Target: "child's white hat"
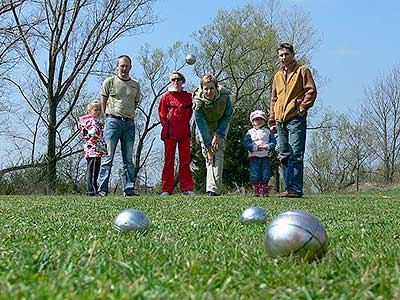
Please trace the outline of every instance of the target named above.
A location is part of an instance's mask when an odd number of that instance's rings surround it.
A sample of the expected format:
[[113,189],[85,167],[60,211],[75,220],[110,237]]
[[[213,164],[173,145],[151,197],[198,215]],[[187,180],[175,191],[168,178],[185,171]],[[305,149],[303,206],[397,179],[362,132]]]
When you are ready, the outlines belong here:
[[250,122],[254,122],[252,121],[256,118],[261,118],[265,120],[267,119],[266,116],[265,112],[264,112],[261,110],[257,110],[253,111],[250,115]]

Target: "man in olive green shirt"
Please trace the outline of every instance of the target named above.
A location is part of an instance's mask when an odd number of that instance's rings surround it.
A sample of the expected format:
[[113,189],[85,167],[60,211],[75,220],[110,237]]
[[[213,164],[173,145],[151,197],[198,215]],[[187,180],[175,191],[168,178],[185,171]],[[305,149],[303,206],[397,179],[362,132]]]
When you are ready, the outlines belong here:
[[107,143],[108,154],[104,156],[102,160],[99,178],[99,189],[98,194],[105,197],[108,193],[109,187],[108,187],[114,155],[119,140],[121,144],[121,151],[123,162],[122,185],[123,191],[125,196],[135,196],[139,195],[135,192],[134,177],[133,150],[135,135],[134,113],[139,103],[140,97],[140,86],[138,81],[130,78],[131,60],[128,55],[122,55],[117,60],[118,75],[107,78],[103,83],[101,94],[101,98],[102,110],[106,117],[104,131],[104,137]]

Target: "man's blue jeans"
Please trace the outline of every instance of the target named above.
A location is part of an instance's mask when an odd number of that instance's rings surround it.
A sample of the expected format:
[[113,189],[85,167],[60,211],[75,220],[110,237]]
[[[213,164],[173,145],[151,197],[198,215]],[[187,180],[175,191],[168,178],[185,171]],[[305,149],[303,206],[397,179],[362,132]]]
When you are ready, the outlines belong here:
[[110,117],[105,118],[104,136],[107,146],[108,154],[102,158],[101,168],[99,178],[99,192],[104,192],[108,193],[109,177],[110,179],[112,164],[118,142],[120,140],[121,148],[121,152],[123,161],[122,184],[123,191],[128,194],[134,192],[134,175],[133,152],[135,133],[135,126],[133,121],[117,119]]
[[303,178],[304,164],[303,162],[305,149],[306,135],[306,130],[307,124],[306,119],[307,115],[305,115],[296,117],[286,122],[281,123],[277,122],[279,156],[280,159],[285,183],[285,190],[288,192],[292,192],[303,195]]

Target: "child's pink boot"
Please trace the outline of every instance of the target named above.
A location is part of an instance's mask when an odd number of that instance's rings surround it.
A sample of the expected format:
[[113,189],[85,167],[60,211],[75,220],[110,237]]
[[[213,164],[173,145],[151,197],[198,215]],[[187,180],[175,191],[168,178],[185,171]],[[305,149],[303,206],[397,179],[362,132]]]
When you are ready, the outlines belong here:
[[253,186],[254,194],[256,197],[260,197],[260,183],[258,182],[253,182],[252,184]]
[[263,196],[265,197],[269,197],[269,190],[268,183],[263,183],[263,187],[262,185],[263,191]]

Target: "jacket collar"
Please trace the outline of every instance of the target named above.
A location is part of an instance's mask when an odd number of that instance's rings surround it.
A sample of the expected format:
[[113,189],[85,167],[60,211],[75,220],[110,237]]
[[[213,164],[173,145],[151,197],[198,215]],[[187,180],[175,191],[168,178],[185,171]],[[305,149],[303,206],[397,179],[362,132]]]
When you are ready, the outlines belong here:
[[293,60],[287,67],[285,65],[281,65],[279,69],[279,71],[280,71],[284,72],[286,68],[289,72],[289,73],[294,71],[298,65],[297,61],[295,60]]
[[184,88],[182,87],[183,88],[179,91],[177,90],[172,86],[171,85],[168,89],[168,92],[185,92]]

